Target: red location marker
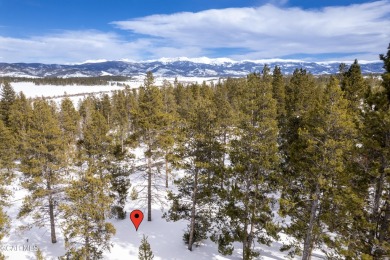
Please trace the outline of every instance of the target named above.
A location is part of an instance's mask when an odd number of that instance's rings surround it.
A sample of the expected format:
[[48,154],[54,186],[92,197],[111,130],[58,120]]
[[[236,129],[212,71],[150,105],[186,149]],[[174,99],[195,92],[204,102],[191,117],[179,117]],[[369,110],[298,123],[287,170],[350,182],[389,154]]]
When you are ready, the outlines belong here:
[[134,225],[136,229],[137,232],[138,228],[142,221],[144,216],[142,212],[143,211],[137,210],[133,210],[130,214],[130,219]]

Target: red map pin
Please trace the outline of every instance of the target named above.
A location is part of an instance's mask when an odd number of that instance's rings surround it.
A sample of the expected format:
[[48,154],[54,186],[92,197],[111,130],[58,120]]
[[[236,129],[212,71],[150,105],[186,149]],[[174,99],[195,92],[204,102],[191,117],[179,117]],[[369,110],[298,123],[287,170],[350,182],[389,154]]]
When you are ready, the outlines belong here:
[[137,210],[133,210],[130,214],[130,219],[134,225],[136,229],[137,232],[138,228],[142,221],[144,216],[142,212],[143,211]]

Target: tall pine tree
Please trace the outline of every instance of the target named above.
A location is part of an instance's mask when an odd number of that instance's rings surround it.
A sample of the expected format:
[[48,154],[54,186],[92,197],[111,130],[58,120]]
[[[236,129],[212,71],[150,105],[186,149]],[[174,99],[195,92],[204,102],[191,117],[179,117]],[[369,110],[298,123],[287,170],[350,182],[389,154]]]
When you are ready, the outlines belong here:
[[27,132],[25,149],[21,164],[21,169],[25,177],[22,185],[31,193],[25,197],[23,201],[23,205],[19,213],[18,217],[32,216],[36,220],[35,224],[39,226],[44,226],[48,221],[50,225],[51,239],[52,243],[57,243],[56,232],[56,216],[58,212],[57,205],[60,199],[61,189],[64,179],[63,177],[66,158],[64,152],[65,146],[61,131],[59,122],[56,114],[54,105],[40,99],[34,101],[30,127]]

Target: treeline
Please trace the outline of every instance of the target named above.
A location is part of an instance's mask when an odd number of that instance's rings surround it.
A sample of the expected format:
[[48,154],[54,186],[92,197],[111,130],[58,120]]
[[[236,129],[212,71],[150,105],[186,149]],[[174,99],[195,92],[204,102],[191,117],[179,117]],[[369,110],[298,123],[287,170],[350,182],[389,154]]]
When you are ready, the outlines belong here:
[[108,76],[88,77],[71,77],[67,78],[57,77],[30,78],[20,77],[0,77],[0,82],[32,82],[37,85],[99,85],[120,84],[124,84],[126,81],[131,80],[131,77],[121,76],[112,76],[106,75]]
[[[141,144],[145,147],[146,166],[141,173],[147,181],[145,187],[136,191],[131,196],[144,198],[147,206],[147,220],[152,221],[151,204],[159,202],[157,177],[163,176],[167,188],[173,169],[184,169],[184,175],[175,180],[177,191],[167,193],[171,204],[164,216],[168,221],[187,220],[188,228],[182,236],[190,251],[200,241],[209,238],[216,243],[221,254],[230,255],[234,250],[234,242],[242,243],[243,259],[256,259],[260,254],[255,247],[256,243],[268,245],[283,233],[290,237],[280,249],[309,260],[314,249],[321,249],[329,259],[383,259],[390,252],[390,48],[386,55],[381,55],[385,70],[379,85],[363,78],[357,61],[348,68],[343,67],[339,74],[326,79],[316,78],[303,69],[296,69],[291,77],[284,77],[279,67],[271,68],[265,66],[262,72],[249,74],[246,78],[229,78],[216,84],[184,84],[166,82],[161,88],[155,87],[152,73],[148,73],[141,89],[116,91],[112,96],[90,97],[83,100],[77,109],[67,97],[59,106],[44,99],[27,100],[23,94],[14,94],[11,84],[5,83],[1,91],[0,150],[2,209],[0,216],[1,235],[5,236],[9,226],[9,220],[4,210],[7,200],[5,185],[11,182],[16,167],[23,173],[22,184],[29,192],[19,213],[19,217],[34,216],[34,225],[49,225],[52,243],[56,242],[58,222],[64,232],[67,256],[73,259],[100,259],[104,251],[110,248],[110,240],[116,229],[106,221],[110,214],[122,219],[126,216],[124,209],[130,185],[128,176],[133,173],[131,149]],[[281,218],[275,218],[275,210]]]

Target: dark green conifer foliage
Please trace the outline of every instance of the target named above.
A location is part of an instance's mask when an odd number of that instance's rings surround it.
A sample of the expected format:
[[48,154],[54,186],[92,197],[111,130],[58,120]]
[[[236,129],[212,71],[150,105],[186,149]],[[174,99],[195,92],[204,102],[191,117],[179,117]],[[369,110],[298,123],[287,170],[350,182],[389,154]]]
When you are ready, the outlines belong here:
[[[324,243],[328,244],[333,249],[342,248],[336,239],[332,239],[331,232],[337,232],[340,226],[349,224],[352,220],[354,211],[362,206],[353,189],[350,185],[350,174],[348,164],[349,156],[354,145],[353,141],[356,134],[354,124],[348,110],[348,101],[343,98],[343,94],[339,87],[338,81],[332,77],[323,94],[312,101],[311,107],[303,117],[297,133],[297,139],[292,143],[294,150],[290,152],[289,164],[292,168],[293,174],[283,176],[287,181],[280,200],[280,215],[284,216],[288,215],[291,219],[291,223],[285,228],[285,232],[297,240],[282,249],[292,249],[292,254],[301,252],[301,247],[303,243],[302,259],[307,260],[311,258],[312,249],[320,247]],[[327,254],[332,257],[333,250],[328,250]]]
[[56,243],[55,219],[58,212],[57,205],[61,191],[60,186],[63,182],[63,169],[65,166],[65,143],[61,131],[57,115],[55,113],[55,108],[50,105],[47,101],[38,99],[34,101],[31,122],[26,135],[26,143],[20,168],[24,174],[25,178],[22,185],[31,193],[24,198],[23,205],[19,213],[18,217],[32,216],[36,220],[35,225],[44,226],[49,221],[50,225],[51,239],[52,243]]
[[107,124],[110,125],[111,123],[112,111],[112,107],[110,98],[108,94],[104,94],[97,102],[97,105],[96,109],[103,115],[106,120]]
[[124,209],[127,200],[128,192],[131,186],[129,176],[132,172],[131,167],[119,165],[119,162],[111,163],[111,165],[108,169],[111,175],[110,177],[111,183],[111,197],[115,199],[111,211],[114,216],[119,219],[125,219],[126,215]]
[[26,142],[26,137],[30,124],[31,126],[32,109],[30,99],[29,101],[21,91],[17,96],[13,104],[10,109],[10,117],[9,115],[10,123],[10,129],[14,135],[17,147],[18,153],[18,159],[22,155]]
[[360,190],[365,191],[364,198],[367,204],[362,207],[364,217],[356,219],[354,228],[351,232],[356,237],[359,242],[354,244],[353,250],[357,252],[362,252],[367,259],[383,259],[383,257],[390,254],[390,158],[390,104],[389,93],[390,71],[390,48],[387,55],[379,55],[384,63],[384,67],[386,71],[382,74],[382,87],[378,90],[370,90],[362,116],[363,120],[362,135],[362,148],[359,149],[359,156],[356,156],[363,172],[364,176],[358,186]]
[[[11,176],[12,176],[11,170],[14,166],[14,160],[16,157],[16,142],[10,130],[4,124],[2,120],[0,120],[0,173],[3,174],[7,174]],[[3,169],[7,170],[5,171],[7,172],[3,172]]]
[[170,192],[167,197],[172,201],[172,205],[165,217],[169,220],[177,221],[181,219],[186,219],[189,223],[188,228],[183,237],[186,244],[188,244],[188,249],[192,251],[193,245],[207,238],[207,232],[210,228],[209,221],[211,217],[210,207],[216,202],[217,196],[216,190],[219,186],[220,182],[216,173],[215,169],[219,162],[222,155],[222,149],[217,139],[216,122],[216,114],[215,107],[212,102],[213,96],[208,96],[213,92],[209,91],[202,92],[210,94],[202,97],[200,87],[196,85],[191,85],[190,88],[195,100],[188,113],[189,116],[184,120],[185,128],[184,126],[185,140],[184,145],[180,146],[179,152],[181,160],[178,163],[179,167],[185,170],[186,175],[175,182],[178,188],[178,192],[174,193]]
[[85,155],[90,159],[92,163],[99,163],[103,161],[105,156],[110,152],[111,139],[108,135],[109,127],[104,116],[98,111],[93,108],[90,112],[90,117],[86,121],[82,127],[82,138],[79,143],[81,146]]
[[277,104],[277,115],[279,127],[280,127],[285,123],[286,115],[285,101],[286,97],[285,90],[285,81],[280,68],[281,67],[275,66],[273,73],[272,85],[273,89],[273,98],[276,100]]
[[88,169],[79,171],[79,180],[71,181],[69,186],[66,190],[67,199],[67,203],[61,204],[61,208],[64,213],[65,222],[63,222],[62,227],[64,231],[65,241],[65,248],[67,251],[67,256],[71,259],[85,259],[87,260],[102,259],[102,255],[105,250],[109,250],[112,246],[110,242],[111,237],[117,232],[111,223],[106,222],[105,216],[109,214],[112,199],[109,195],[109,179],[101,173],[102,169],[89,164]]
[[130,134],[131,120],[130,116],[131,108],[128,103],[129,101],[127,97],[125,91],[116,91],[112,97],[112,122],[114,129],[114,134],[116,142],[117,149],[116,156],[122,157],[126,154],[125,147],[125,143],[128,136]]
[[386,55],[382,54],[381,53],[380,58],[384,63],[384,64],[383,68],[385,69],[385,73],[382,74],[382,86],[384,87],[387,98],[390,105],[390,44],[389,42],[388,50]]
[[70,166],[74,163],[77,157],[77,151],[76,146],[77,140],[80,135],[80,116],[78,112],[74,107],[73,103],[67,96],[61,101],[59,115],[60,129],[61,127],[63,137],[66,147],[64,151],[66,157],[67,165]]
[[[4,124],[2,120],[0,120],[0,241],[8,234],[10,226],[10,220],[9,218],[4,210],[4,206],[8,205],[7,201],[10,194],[10,192],[6,189],[6,185],[10,185],[12,178],[11,168],[13,167],[13,159],[15,154],[14,147],[13,137],[8,129]],[[5,259],[4,255],[0,251],[0,259]]]
[[141,260],[153,260],[154,256],[153,252],[152,251],[149,242],[148,243],[147,238],[144,234],[143,237],[141,241],[141,244],[139,248],[138,259]]
[[7,127],[11,126],[10,125],[10,111],[11,107],[15,100],[16,96],[15,92],[13,88],[9,82],[4,82],[1,84],[0,82],[0,119],[2,119]]
[[61,102],[60,108],[59,119],[62,131],[63,131],[64,137],[67,141],[68,144],[74,143],[79,134],[79,124],[80,118],[79,113],[78,113],[69,97],[65,97]]
[[216,85],[214,90],[213,103],[215,107],[216,119],[215,128],[217,141],[220,143],[220,154],[221,156],[217,165],[215,165],[215,170],[218,177],[220,181],[220,187],[222,191],[223,189],[224,183],[226,180],[228,168],[226,157],[229,147],[229,137],[233,134],[235,125],[238,119],[237,114],[233,107],[231,103],[228,87],[224,83],[220,83]]
[[161,92],[158,87],[154,86],[154,78],[152,73],[148,72],[144,81],[144,86],[140,88],[139,99],[139,107],[134,115],[134,119],[138,133],[137,134],[146,146],[146,150],[145,155],[147,159],[147,205],[148,209],[147,218],[148,222],[152,220],[151,213],[152,202],[154,194],[152,194],[152,180],[156,174],[153,170],[153,161],[157,158],[161,156],[161,151],[159,145],[159,141],[163,134],[167,126],[167,115],[164,111],[164,106]]
[[263,75],[255,74],[248,75],[246,84],[243,88],[240,111],[240,121],[235,136],[231,142],[230,158],[231,162],[231,173],[229,177],[228,191],[221,197],[224,202],[218,216],[219,222],[217,229],[212,238],[218,243],[219,251],[225,254],[231,254],[233,250],[232,241],[242,242],[243,248],[243,259],[255,259],[260,254],[253,249],[255,241],[262,244],[269,244],[276,236],[277,228],[272,219],[272,198],[267,195],[276,189],[273,183],[274,174],[278,164],[277,131],[278,133],[276,102],[272,96],[272,78],[269,74],[269,70],[266,66],[263,71]]
[[169,163],[174,163],[176,159],[174,153],[173,149],[175,144],[175,140],[178,141],[180,140],[180,133],[179,129],[180,121],[179,115],[177,112],[177,106],[174,94],[174,90],[172,85],[167,82],[166,81],[161,89],[163,99],[164,109],[163,108],[166,118],[166,126],[159,139],[159,147],[163,152],[165,163],[165,187],[168,188],[169,178],[171,170]]
[[363,100],[363,99],[367,94],[368,88],[366,83],[362,75],[360,66],[356,59],[353,64],[349,68],[343,75],[343,78],[341,83],[341,87],[344,92],[345,96],[350,102],[350,108],[358,114]]

